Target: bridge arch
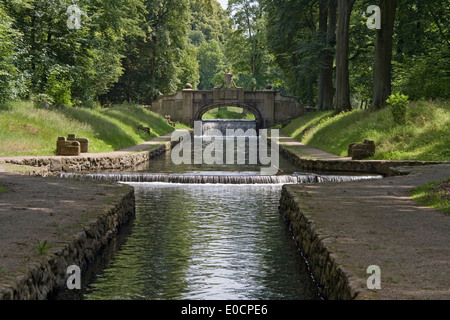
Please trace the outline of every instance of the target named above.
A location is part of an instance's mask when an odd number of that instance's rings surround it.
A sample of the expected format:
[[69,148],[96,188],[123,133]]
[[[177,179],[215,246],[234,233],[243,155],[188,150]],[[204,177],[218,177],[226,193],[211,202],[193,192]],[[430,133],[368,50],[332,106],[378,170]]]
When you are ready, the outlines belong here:
[[263,118],[259,110],[256,108],[249,104],[244,103],[240,102],[231,102],[225,103],[226,102],[221,102],[219,103],[214,103],[206,105],[198,109],[195,115],[194,116],[194,121],[201,121],[204,114],[210,110],[221,107],[237,107],[242,108],[252,113],[255,117],[257,128],[262,128],[263,124]]
[[293,97],[283,96],[278,92],[270,90],[258,91],[245,91],[241,88],[229,89],[224,89],[216,88],[213,90],[200,90],[186,89],[171,95],[160,96],[149,108],[153,111],[163,116],[170,116],[171,121],[179,121],[189,126],[193,126],[195,121],[201,120],[203,114],[216,107],[234,106],[242,108],[254,114],[257,122],[257,127],[260,129],[269,128],[275,124],[287,122],[304,114],[306,109]]

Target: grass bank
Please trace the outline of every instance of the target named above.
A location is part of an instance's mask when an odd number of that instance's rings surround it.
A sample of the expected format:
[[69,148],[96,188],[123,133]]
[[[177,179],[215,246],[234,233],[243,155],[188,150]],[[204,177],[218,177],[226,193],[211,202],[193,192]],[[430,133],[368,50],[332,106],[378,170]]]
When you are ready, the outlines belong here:
[[438,182],[432,182],[414,189],[410,194],[413,199],[418,202],[426,206],[432,207],[438,210],[447,214],[450,214],[450,178],[446,179],[446,180]]
[[[18,101],[0,104],[0,156],[27,155],[54,155],[56,151],[56,141],[59,136],[66,136],[71,133],[90,140],[90,152],[98,153],[115,151],[141,143],[170,132],[174,130],[163,117],[140,107],[131,105],[118,106],[106,109],[64,108],[66,109],[47,109],[37,108],[30,102]],[[136,128],[140,125],[150,128],[150,134]]]
[[421,101],[410,103],[407,110],[407,121],[405,125],[395,125],[391,112],[389,108],[374,112],[361,110],[355,110],[332,117],[332,111],[318,112],[313,112],[294,120],[281,131],[307,145],[318,148],[339,156],[346,156],[349,144],[367,139],[375,141],[376,147],[376,155],[370,159],[400,160],[445,161],[450,161],[450,104],[446,102],[425,102]]
[[245,112],[244,108],[234,107],[222,107],[218,108],[215,108],[211,110],[210,110],[203,115],[202,119],[206,120],[221,119],[245,120],[255,120],[255,116],[251,113],[249,112]]

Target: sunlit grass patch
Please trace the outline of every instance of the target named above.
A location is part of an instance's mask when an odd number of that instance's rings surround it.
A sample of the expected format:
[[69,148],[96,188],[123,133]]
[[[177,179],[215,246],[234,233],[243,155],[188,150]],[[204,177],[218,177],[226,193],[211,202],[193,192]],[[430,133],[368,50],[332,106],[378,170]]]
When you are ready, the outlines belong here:
[[323,112],[310,113],[293,121],[290,125],[283,129],[284,133],[310,146],[318,148],[339,156],[347,156],[348,144],[361,142],[366,139],[375,141],[376,147],[376,155],[371,159],[396,160],[450,161],[450,104],[446,102],[421,102],[409,103],[406,124],[402,125],[396,125],[388,108],[376,112],[357,110],[332,116]]
[[[164,118],[146,109],[131,105],[114,107],[106,109],[71,108],[59,109],[47,109],[37,108],[30,102],[19,101],[15,102],[8,102],[0,105],[0,155],[4,156],[25,155],[54,155],[56,151],[56,142],[58,137],[74,133],[79,137],[87,138],[90,142],[90,152],[110,152],[136,145],[173,131],[174,128],[170,126]],[[139,125],[150,128],[150,134],[138,129]]]
[[414,189],[410,194],[413,199],[418,202],[426,206],[435,208],[436,209],[447,214],[450,214],[450,178],[447,178],[446,180],[438,182],[432,182]]

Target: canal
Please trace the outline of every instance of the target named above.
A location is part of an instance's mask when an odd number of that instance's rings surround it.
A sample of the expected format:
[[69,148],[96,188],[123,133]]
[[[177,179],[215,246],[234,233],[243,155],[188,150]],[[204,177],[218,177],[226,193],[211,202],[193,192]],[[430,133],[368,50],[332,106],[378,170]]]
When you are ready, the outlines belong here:
[[[199,300],[308,300],[321,299],[317,286],[301,253],[296,246],[288,226],[279,213],[278,209],[282,184],[295,179],[296,183],[317,181],[317,175],[300,173],[298,168],[285,159],[280,158],[278,174],[271,177],[259,176],[260,165],[202,165],[188,164],[174,165],[169,152],[154,159],[136,172],[122,173],[93,174],[89,178],[118,180],[133,186],[135,190],[136,204],[136,216],[131,225],[120,233],[104,251],[103,255],[93,263],[83,277],[83,289],[75,293],[67,290],[59,293],[54,299],[75,299],[96,300],[100,299]],[[354,179],[351,177],[331,176],[322,176],[324,180]]]

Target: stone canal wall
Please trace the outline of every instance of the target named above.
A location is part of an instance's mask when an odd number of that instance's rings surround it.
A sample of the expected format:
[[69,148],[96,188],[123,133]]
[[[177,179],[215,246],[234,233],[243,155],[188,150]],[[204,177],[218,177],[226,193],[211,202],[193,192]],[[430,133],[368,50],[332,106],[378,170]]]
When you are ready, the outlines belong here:
[[351,300],[355,298],[357,294],[350,284],[350,280],[345,271],[335,260],[333,253],[328,250],[326,243],[326,238],[316,228],[314,221],[308,217],[307,212],[301,208],[301,200],[296,197],[294,193],[289,190],[289,186],[285,185],[282,189],[282,193],[280,203],[280,212],[284,218],[289,224],[298,247],[302,250],[304,255],[307,260],[312,273],[320,288],[322,295],[326,298],[332,300]]
[[28,170],[28,174],[46,177],[49,176],[55,176],[62,172],[83,172],[107,170],[120,170],[133,168],[140,164],[144,163],[157,156],[171,149],[176,142],[172,142],[168,141],[149,151],[133,152],[114,152],[106,154],[95,154],[76,156],[70,156],[64,157],[60,156],[10,157],[0,158],[0,162],[8,164],[32,167],[32,170]]
[[67,272],[68,267],[73,265],[78,266],[82,270],[86,268],[89,262],[93,261],[95,256],[109,241],[122,226],[128,223],[135,214],[135,200],[133,188],[128,187],[124,196],[116,199],[115,203],[110,204],[103,213],[98,214],[97,218],[82,228],[79,233],[75,234],[71,239],[64,240],[63,244],[54,249],[43,258],[34,262],[24,271],[14,278],[5,283],[0,283],[0,300],[45,300],[53,291],[66,286],[66,282],[69,276]]
[[408,172],[402,170],[402,167],[407,167],[429,165],[440,164],[443,162],[415,161],[410,161],[404,160],[400,161],[380,160],[358,160],[360,161],[342,159],[336,160],[315,159],[311,159],[307,157],[301,157],[297,154],[284,146],[280,145],[280,153],[286,158],[300,167],[306,172],[322,172],[326,171],[341,172],[367,173],[370,174],[378,174],[386,176],[393,176],[405,174]]
[[[349,270],[338,261],[337,257],[329,243],[330,239],[319,229],[310,214],[304,200],[295,193],[293,185],[283,185],[280,202],[280,213],[289,224],[298,247],[301,249],[309,265],[311,272],[318,284],[323,297],[332,300],[351,300],[360,298],[360,279],[356,279]],[[369,160],[356,161],[349,159],[317,159],[299,154],[287,147],[280,144],[280,152],[286,158],[297,165],[306,172],[351,172],[358,173],[379,174],[386,177],[402,175],[408,175],[411,171],[411,167],[440,164],[443,162],[409,161],[391,161]]]

